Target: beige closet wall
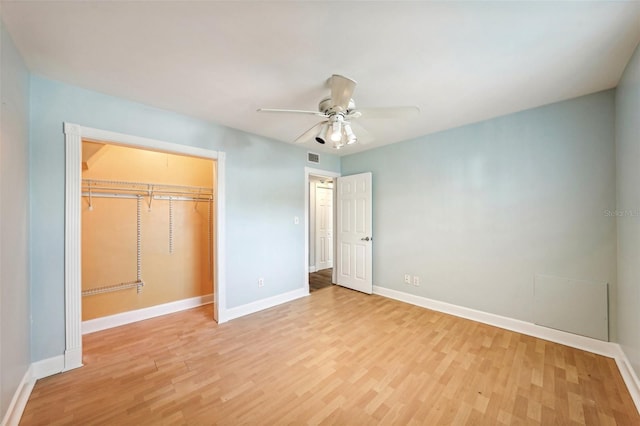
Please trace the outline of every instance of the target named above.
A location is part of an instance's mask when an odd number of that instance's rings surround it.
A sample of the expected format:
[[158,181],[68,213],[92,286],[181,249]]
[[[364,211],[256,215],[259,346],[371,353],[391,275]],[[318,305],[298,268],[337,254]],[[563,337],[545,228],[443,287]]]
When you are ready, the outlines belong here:
[[[173,201],[173,253],[169,248],[169,200],[152,200],[150,211],[146,196],[142,203],[141,219],[142,239],[142,278],[145,284],[139,295],[135,288],[82,297],[82,319],[87,320],[188,298],[211,294],[213,290],[213,252],[209,244],[208,207],[206,202]],[[93,209],[89,210],[88,198],[82,197],[82,290],[136,280],[136,199],[92,198]],[[111,145],[102,146],[85,141],[83,145],[83,179],[116,180],[205,187],[213,188],[214,162],[209,160]]]

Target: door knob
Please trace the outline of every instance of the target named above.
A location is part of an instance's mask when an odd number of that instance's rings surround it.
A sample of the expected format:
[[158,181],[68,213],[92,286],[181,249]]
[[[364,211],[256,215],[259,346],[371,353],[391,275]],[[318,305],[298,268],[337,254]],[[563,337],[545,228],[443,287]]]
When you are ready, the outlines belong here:
[[361,238],[361,241],[369,241],[371,240],[370,237],[366,236],[368,237]]

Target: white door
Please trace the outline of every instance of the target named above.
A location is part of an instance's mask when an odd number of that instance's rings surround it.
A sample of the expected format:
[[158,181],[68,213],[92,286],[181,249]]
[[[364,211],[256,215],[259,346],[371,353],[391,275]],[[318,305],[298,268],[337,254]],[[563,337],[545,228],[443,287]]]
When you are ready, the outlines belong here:
[[317,271],[333,267],[333,240],[332,236],[333,224],[333,188],[316,186],[316,218],[315,222],[316,226],[315,239],[316,247],[315,249],[316,259],[315,263]]
[[336,265],[337,271],[336,278],[339,285],[369,294],[372,294],[372,185],[372,173],[364,173],[337,178],[337,224]]

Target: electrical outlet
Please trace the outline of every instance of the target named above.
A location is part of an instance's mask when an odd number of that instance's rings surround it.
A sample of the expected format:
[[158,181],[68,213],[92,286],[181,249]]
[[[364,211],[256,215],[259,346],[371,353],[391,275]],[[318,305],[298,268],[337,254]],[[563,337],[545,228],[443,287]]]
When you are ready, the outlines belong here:
[[258,285],[259,287],[263,287],[264,285],[264,278],[259,278],[258,281]]
[[404,277],[404,282],[407,284],[411,284],[411,276],[409,274],[405,274]]
[[413,279],[413,285],[415,286],[419,286],[420,284],[420,280],[419,276],[414,276]]

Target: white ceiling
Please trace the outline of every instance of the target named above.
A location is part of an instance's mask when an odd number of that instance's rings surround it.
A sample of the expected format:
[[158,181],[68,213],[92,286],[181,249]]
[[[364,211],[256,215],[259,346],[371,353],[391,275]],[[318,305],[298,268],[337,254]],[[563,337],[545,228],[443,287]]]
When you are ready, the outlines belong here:
[[[31,70],[49,78],[185,114],[289,143],[319,120],[315,117],[256,113],[257,107],[316,109],[318,101],[329,93],[324,81],[335,72],[357,80],[354,98],[358,107],[418,105],[423,112],[415,118],[399,120],[358,120],[376,140],[368,145],[349,146],[338,153],[346,154],[614,87],[640,38],[640,2],[485,2],[402,2],[394,1],[286,2],[84,1],[2,1],[2,18]],[[308,145],[318,151],[334,151],[310,141]]]

